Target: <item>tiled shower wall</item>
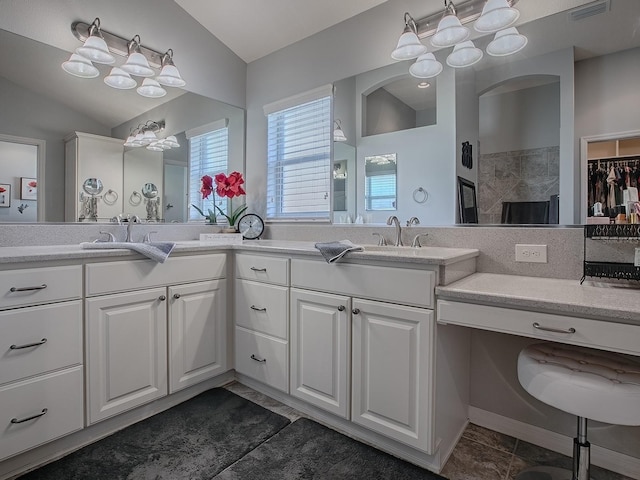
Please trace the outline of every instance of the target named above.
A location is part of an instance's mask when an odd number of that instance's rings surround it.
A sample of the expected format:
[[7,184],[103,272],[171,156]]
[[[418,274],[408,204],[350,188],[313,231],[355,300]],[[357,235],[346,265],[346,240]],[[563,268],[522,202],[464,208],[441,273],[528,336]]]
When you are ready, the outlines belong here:
[[501,224],[502,201],[544,201],[549,200],[551,195],[559,194],[559,146],[541,148],[480,155],[478,179],[478,211],[480,224]]

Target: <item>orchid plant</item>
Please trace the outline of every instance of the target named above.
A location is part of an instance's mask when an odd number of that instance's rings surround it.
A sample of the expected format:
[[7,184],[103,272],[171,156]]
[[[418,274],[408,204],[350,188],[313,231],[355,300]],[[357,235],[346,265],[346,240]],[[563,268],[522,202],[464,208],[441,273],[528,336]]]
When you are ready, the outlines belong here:
[[[236,227],[236,223],[240,216],[248,209],[245,203],[234,209],[232,205],[232,198],[247,194],[243,188],[244,180],[241,173],[235,171],[227,176],[223,173],[219,173],[213,178],[208,175],[204,175],[201,179],[201,187],[200,191],[204,200],[213,194],[213,205],[214,209],[208,209],[208,215],[203,212],[198,206],[191,204],[201,215],[207,219],[208,223],[213,224],[217,223],[217,212],[227,219],[229,227]],[[215,203],[215,193],[222,198],[226,197],[230,199],[229,208],[231,213],[227,214]]]

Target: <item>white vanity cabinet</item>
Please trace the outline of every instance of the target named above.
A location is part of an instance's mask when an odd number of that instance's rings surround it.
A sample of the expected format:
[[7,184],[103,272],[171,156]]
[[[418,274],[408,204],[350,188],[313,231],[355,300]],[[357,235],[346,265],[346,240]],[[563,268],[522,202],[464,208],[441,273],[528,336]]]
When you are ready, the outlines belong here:
[[281,391],[288,393],[289,377],[289,258],[239,253],[235,258],[235,368],[237,372],[257,380]]
[[435,446],[433,388],[435,352],[434,287],[437,281],[436,270],[341,263],[330,265],[317,260],[293,259],[291,265],[292,300],[291,309],[291,394],[367,428],[427,453],[433,453]]
[[226,254],[171,257],[163,265],[147,260],[105,262],[86,265],[86,301],[87,389],[88,423],[92,424],[219,374],[227,370],[226,355],[226,260]]
[[0,402],[3,414],[0,431],[0,460],[32,448],[81,429],[84,425],[82,319],[82,266],[74,265],[0,271],[0,340]]

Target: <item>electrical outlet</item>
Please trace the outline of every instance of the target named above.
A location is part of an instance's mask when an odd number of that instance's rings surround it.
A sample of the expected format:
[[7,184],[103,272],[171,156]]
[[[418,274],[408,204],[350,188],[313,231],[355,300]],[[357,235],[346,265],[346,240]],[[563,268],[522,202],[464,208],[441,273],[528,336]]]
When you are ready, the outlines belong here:
[[515,249],[516,262],[546,263],[547,263],[547,245],[534,245],[516,244]]

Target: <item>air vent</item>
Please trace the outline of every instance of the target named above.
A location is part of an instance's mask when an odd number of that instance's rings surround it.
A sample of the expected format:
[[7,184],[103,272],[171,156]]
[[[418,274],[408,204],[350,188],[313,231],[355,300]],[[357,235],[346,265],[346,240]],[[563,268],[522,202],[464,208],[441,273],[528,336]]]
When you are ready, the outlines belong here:
[[602,1],[597,1],[570,11],[569,14],[572,21],[577,21],[596,15],[606,12],[610,10],[610,0],[600,0]]

